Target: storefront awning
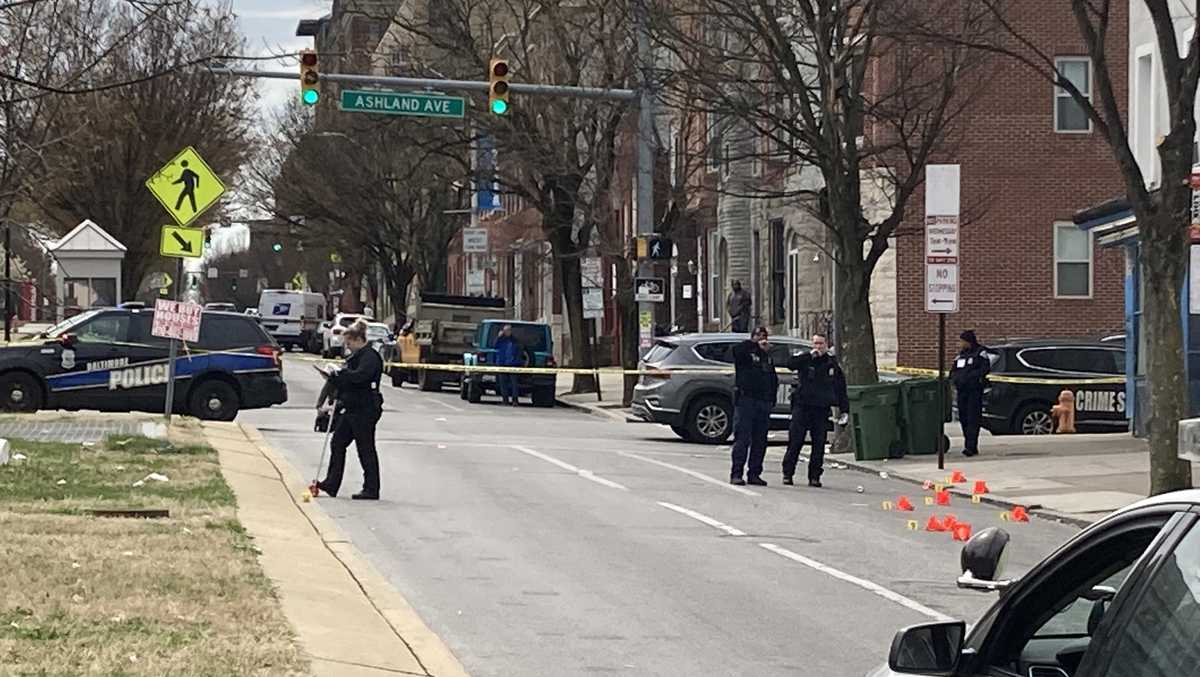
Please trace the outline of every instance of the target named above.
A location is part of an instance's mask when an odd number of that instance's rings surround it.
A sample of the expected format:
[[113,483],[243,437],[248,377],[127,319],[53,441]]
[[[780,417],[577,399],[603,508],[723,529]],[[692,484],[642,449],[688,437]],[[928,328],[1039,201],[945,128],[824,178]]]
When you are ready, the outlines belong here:
[[1113,247],[1136,241],[1138,234],[1136,218],[1128,201],[1123,198],[1117,198],[1078,212],[1074,215],[1073,222],[1081,229],[1092,233],[1097,244],[1103,247]]

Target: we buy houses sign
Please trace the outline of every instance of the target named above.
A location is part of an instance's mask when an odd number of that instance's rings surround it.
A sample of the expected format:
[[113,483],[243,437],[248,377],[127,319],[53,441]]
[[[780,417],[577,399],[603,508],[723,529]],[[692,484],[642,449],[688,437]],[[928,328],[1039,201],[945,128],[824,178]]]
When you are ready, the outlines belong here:
[[197,342],[198,338],[203,307],[195,303],[157,299],[155,306],[155,310],[151,334],[157,337],[182,340],[188,342]]

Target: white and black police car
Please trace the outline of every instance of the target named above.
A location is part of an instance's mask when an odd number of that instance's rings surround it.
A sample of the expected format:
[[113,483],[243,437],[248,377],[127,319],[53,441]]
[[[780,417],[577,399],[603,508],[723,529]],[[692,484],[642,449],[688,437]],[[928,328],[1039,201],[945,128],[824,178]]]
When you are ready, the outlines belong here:
[[[151,335],[154,311],[137,304],[126,304],[118,308],[93,309],[70,318],[30,340],[17,342],[0,349],[0,411],[29,412],[45,409],[163,412],[168,376],[169,340]],[[198,342],[183,345],[177,358],[173,411],[209,420],[232,421],[240,410],[267,407],[287,401],[287,388],[282,378],[281,348],[252,317],[229,312],[203,312]]]
[[1123,343],[1116,341],[1058,340],[1009,341],[986,347],[991,364],[989,382],[984,394],[983,427],[995,435],[1014,434],[1032,435],[1053,433],[1052,408],[1063,390],[1071,390],[1075,399],[1077,429],[1081,432],[1116,432],[1128,430],[1125,383],[1125,351]]

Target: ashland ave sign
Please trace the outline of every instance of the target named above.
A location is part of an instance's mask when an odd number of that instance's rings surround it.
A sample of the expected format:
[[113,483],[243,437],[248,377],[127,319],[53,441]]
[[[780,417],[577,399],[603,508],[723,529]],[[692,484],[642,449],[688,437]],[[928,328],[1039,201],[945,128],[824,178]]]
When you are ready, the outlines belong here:
[[452,118],[463,118],[465,111],[465,102],[464,98],[441,95],[419,94],[384,91],[356,90],[343,90],[341,94],[340,107],[342,111],[414,116]]

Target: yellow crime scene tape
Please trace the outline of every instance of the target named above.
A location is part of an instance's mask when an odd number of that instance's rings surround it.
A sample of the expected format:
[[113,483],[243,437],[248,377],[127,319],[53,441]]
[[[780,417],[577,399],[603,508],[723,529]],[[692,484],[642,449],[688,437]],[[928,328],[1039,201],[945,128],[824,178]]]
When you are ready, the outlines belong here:
[[[1095,377],[1078,377],[1048,378],[1017,376],[1008,376],[996,374],[988,374],[987,381],[994,383],[1001,383],[1039,385],[1080,385],[1125,384],[1127,379],[1123,376]],[[937,370],[911,367],[898,366],[890,368],[881,368],[882,371],[892,371],[898,374],[936,378],[938,374]]]

